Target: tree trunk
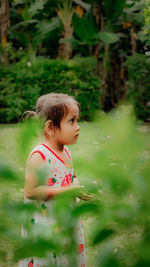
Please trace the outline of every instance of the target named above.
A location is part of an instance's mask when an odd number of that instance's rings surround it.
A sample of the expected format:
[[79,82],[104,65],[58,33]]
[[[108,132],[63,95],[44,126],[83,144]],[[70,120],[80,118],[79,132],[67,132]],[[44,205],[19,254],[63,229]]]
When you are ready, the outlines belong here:
[[66,38],[71,38],[73,33],[73,27],[71,26],[64,28],[62,35],[63,38],[60,39],[60,43],[58,51],[58,58],[61,58],[68,59],[72,57],[72,46],[71,42],[61,43],[61,41],[62,41]]
[[[1,40],[2,48],[5,50],[5,49],[7,45],[8,28],[10,24],[9,13],[9,4],[8,0],[1,0]],[[1,62],[3,63],[7,63],[8,59],[8,57],[6,51],[3,52],[5,53],[1,56]]]
[[[96,46],[94,50],[93,55],[97,58],[98,62],[97,72],[101,79],[101,89],[100,104],[102,108],[104,108],[105,100],[107,89],[107,81],[106,64],[107,66],[105,55],[103,59],[103,64],[99,59],[99,54],[101,45],[101,42],[99,41]],[[102,3],[100,0],[99,2],[95,0],[93,2],[93,14],[94,16],[100,32],[101,31],[104,29],[104,19],[102,9]],[[106,54],[106,51],[105,52]]]
[[102,71],[101,80],[102,78],[101,93],[100,104],[103,109],[105,110],[105,100],[107,96],[108,92],[107,93],[108,89],[108,68],[109,52],[109,46],[110,46],[109,44],[105,44],[104,49],[105,49],[103,59],[103,64]]
[[135,54],[137,50],[137,35],[135,31],[135,26],[136,25],[132,24],[131,31],[131,48],[132,54]]
[[57,13],[61,20],[63,24],[63,28],[62,37],[60,40],[60,44],[58,51],[58,58],[63,58],[68,59],[72,57],[72,46],[71,42],[61,42],[62,41],[67,38],[71,38],[73,34],[72,20],[73,12],[74,14],[74,9],[70,9],[72,10],[65,8],[57,11]]
[[[103,30],[104,24],[102,11],[101,2],[97,3],[97,1],[94,1],[93,4],[93,13],[96,20],[96,22],[99,28],[99,30]],[[100,41],[99,41],[95,48],[93,55],[96,56],[97,59],[99,59],[100,43]]]

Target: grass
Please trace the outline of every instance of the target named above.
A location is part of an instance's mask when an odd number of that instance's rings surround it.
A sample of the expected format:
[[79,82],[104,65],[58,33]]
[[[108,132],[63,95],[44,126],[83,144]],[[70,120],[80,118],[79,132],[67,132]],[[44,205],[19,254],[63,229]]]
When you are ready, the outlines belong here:
[[[22,178],[25,171],[25,166],[22,164],[17,155],[17,138],[18,124],[9,124],[7,125],[0,125],[0,143],[1,157],[5,158],[11,162],[14,166],[18,166],[18,172],[21,172]],[[93,146],[101,145],[103,141],[104,136],[100,133],[99,128],[95,127],[95,123],[82,122],[81,127],[80,138],[76,145],[70,147],[73,157],[78,157],[78,155],[82,155],[82,152],[86,146],[90,144],[92,149]],[[87,263],[88,267],[92,267],[96,266],[96,259],[99,253],[99,250],[103,251],[103,243],[96,246],[92,246],[90,242],[94,226],[95,227],[97,219],[91,216],[87,216],[82,219],[83,225],[85,238],[87,259]],[[120,230],[120,235],[116,239],[117,248],[115,253],[130,239],[134,239],[133,245],[133,249],[136,242],[140,237],[140,229],[136,228],[129,231]],[[23,177],[20,184],[16,185],[13,181],[8,184],[4,182],[1,186],[0,195],[6,187],[9,191],[11,188],[11,195],[15,198],[19,199],[23,199],[24,195],[23,189],[24,181]],[[11,243],[4,241],[0,241],[0,250],[5,253],[7,251],[3,265],[0,265],[2,267],[10,266],[14,267],[17,265],[13,265],[11,261],[12,254],[11,252],[14,245],[13,242]],[[132,258],[133,254],[130,255],[130,247],[127,253],[126,262],[128,266],[132,266],[133,260]],[[146,125],[140,127],[140,131],[150,132],[150,127]],[[103,201],[107,197],[102,190],[100,197]],[[76,173],[78,177],[78,166],[76,166]],[[119,257],[122,257],[121,253]],[[114,196],[109,196],[110,198]],[[17,230],[20,231],[20,229]]]

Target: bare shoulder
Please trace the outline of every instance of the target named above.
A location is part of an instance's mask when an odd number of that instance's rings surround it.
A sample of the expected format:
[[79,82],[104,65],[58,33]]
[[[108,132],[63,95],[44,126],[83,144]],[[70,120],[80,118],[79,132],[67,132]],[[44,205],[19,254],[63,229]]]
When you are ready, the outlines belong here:
[[34,194],[34,189],[38,186],[37,173],[36,171],[40,168],[42,167],[44,161],[39,153],[33,153],[29,159],[28,159],[26,172],[25,179],[25,193],[28,199],[32,198]]
[[38,153],[34,153],[30,158],[28,161],[28,167],[37,167],[43,164],[43,160],[40,154]]
[[26,173],[26,180],[30,180],[30,181],[34,178],[35,180],[36,176],[36,170],[39,170],[37,169],[42,168],[43,164],[43,160],[40,154],[38,153],[34,153],[28,160],[27,164]]

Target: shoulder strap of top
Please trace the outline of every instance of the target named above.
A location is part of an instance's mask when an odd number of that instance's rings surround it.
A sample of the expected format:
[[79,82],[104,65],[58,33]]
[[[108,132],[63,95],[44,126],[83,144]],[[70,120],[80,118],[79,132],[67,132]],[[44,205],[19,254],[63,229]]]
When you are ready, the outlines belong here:
[[[71,160],[72,162],[72,157],[71,152],[68,147],[64,146],[66,147],[64,147],[65,151]],[[74,178],[76,178],[76,175],[74,171]]]
[[72,160],[71,152],[70,152],[69,148],[65,146],[64,148],[66,153],[67,153],[68,157]]
[[44,151],[40,151],[42,150],[41,147],[42,149],[41,145],[39,145],[35,147],[31,152],[28,158],[28,161],[32,156],[32,155],[36,153],[40,154],[43,160],[46,161],[46,158],[43,152]]
[[44,154],[39,150],[36,150],[34,151],[30,154],[29,159],[31,158],[33,154],[38,153],[39,153],[44,161],[46,161],[46,158]]

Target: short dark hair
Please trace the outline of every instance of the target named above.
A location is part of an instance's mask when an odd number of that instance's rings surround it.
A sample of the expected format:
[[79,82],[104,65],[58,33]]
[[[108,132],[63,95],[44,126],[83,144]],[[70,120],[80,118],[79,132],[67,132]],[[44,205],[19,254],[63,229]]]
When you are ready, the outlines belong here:
[[47,120],[51,120],[53,122],[53,126],[59,128],[60,128],[60,123],[63,117],[67,115],[68,111],[68,104],[75,103],[80,109],[80,105],[79,104],[73,97],[66,94],[58,93],[48,93],[50,94],[46,94],[39,97],[36,104],[36,111],[30,111],[24,112],[28,115],[25,117],[35,116],[35,117],[44,119],[45,123]]

